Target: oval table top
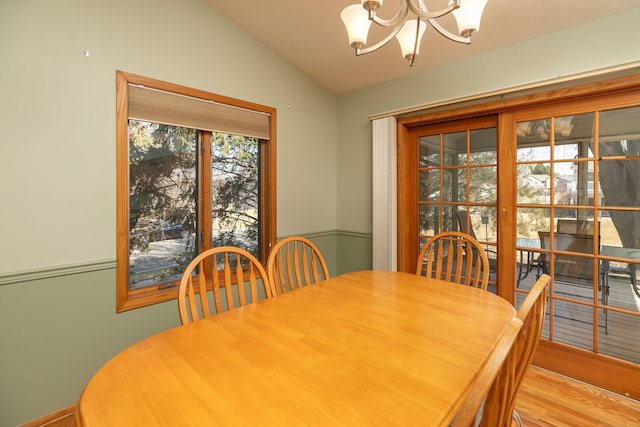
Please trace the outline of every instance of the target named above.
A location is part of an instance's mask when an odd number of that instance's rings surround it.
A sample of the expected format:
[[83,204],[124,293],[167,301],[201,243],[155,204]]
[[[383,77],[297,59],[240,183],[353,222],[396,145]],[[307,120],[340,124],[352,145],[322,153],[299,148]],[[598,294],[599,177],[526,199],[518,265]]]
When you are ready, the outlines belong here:
[[495,346],[500,335],[515,314],[515,309],[505,300],[487,291],[404,273],[384,271],[361,271],[341,275],[304,288],[165,331],[145,339],[124,350],[104,365],[89,382],[78,400],[76,417],[79,424],[85,426],[203,426],[224,425],[279,426],[447,425],[454,416],[475,375]]

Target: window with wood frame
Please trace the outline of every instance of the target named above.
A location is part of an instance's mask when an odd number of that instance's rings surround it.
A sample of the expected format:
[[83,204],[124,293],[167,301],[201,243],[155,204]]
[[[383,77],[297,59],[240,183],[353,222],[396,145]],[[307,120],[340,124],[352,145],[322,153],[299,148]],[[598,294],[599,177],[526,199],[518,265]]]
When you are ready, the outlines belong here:
[[275,109],[195,89],[118,71],[117,78],[116,150],[117,164],[117,206],[116,303],[118,312],[173,299],[177,297],[177,285],[187,264],[201,251],[217,246],[236,246],[247,250],[265,263],[268,249],[275,242]]

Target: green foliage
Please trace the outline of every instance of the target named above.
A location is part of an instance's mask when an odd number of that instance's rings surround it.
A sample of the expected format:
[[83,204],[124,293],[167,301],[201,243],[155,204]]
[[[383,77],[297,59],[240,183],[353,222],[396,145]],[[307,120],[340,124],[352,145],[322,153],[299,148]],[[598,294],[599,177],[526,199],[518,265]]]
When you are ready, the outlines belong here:
[[131,246],[138,249],[147,250],[149,241],[161,230],[161,222],[165,224],[181,224],[189,234],[195,232],[195,216],[196,184],[194,179],[196,161],[197,131],[190,129],[131,120],[129,126],[130,139],[129,148],[129,227],[131,231],[146,229],[147,233],[132,233]]
[[219,246],[228,245],[242,247],[256,255],[258,254],[259,218],[260,207],[259,202],[260,187],[259,182],[259,143],[257,139],[235,135],[218,133],[214,135],[212,142],[212,217],[214,221],[214,231],[212,237],[212,246]]
[[550,166],[546,164],[542,163],[539,163],[532,166],[531,167],[531,174],[538,175],[549,175],[550,173]]
[[[135,264],[139,267],[130,282],[156,283],[166,281],[181,273],[197,251],[201,225],[198,221],[199,184],[204,173],[199,167],[199,132],[193,129],[129,120],[129,246],[132,268]],[[258,254],[259,222],[259,182],[260,148],[258,139],[221,133],[213,133],[211,145],[211,164],[204,167],[211,167],[211,204],[212,246],[228,245],[241,247]],[[161,254],[155,242],[169,240],[164,245]]]

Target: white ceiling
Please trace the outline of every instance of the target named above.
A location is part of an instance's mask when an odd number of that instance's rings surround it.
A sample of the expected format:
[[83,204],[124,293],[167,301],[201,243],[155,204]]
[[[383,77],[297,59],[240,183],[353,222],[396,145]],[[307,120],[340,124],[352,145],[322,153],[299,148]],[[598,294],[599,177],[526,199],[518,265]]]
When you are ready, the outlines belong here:
[[[422,39],[421,52],[412,68],[401,55],[399,46],[394,39],[380,50],[357,58],[348,43],[346,31],[339,16],[342,9],[359,0],[204,0],[223,15],[313,78],[333,93],[340,94],[459,60],[464,58],[551,33],[609,15],[640,7],[640,0],[489,0],[483,15],[480,31],[473,36],[471,46],[452,42],[429,28]],[[389,18],[395,13],[400,0],[386,0],[379,12],[380,17]],[[446,5],[449,0],[423,0],[430,10],[436,10]],[[448,15],[440,21],[451,30],[455,30],[455,24]],[[371,45],[377,41],[373,24],[368,41]]]

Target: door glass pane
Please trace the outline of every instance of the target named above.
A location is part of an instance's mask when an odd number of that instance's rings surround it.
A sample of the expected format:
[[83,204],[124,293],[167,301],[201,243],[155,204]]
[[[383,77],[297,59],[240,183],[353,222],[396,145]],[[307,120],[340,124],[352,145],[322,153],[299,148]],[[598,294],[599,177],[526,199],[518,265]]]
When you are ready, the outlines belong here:
[[523,162],[535,160],[551,160],[551,152],[549,135],[551,123],[550,119],[542,119],[544,120],[524,121],[516,124],[516,135],[517,141],[516,158],[517,162]]
[[443,202],[462,202],[466,201],[467,195],[467,168],[455,168],[451,169],[443,169],[443,181],[442,185],[443,197]]
[[430,201],[437,202],[440,198],[440,171],[431,169],[432,170],[419,170],[419,201]]
[[495,184],[497,181],[497,168],[494,166],[490,167],[479,167],[469,169],[470,176],[469,189],[470,203],[486,203],[495,204],[497,201],[497,189]]
[[640,336],[636,333],[640,324],[640,317],[628,313],[640,313],[640,289],[637,275],[640,261],[640,162],[640,106],[602,111],[599,116],[599,141],[598,181],[601,204],[607,207],[598,213],[601,242],[600,256],[603,293],[605,297],[604,306],[626,310],[621,312],[606,308],[598,310],[598,315],[605,327],[598,329],[598,352],[640,364],[640,354],[636,351],[640,346]]
[[455,133],[443,134],[444,147],[443,145],[443,166],[450,166],[465,165],[467,158],[467,132],[457,132]]
[[440,206],[438,205],[429,205],[421,204],[419,207],[419,236],[432,236],[436,234],[441,231]]
[[550,177],[551,163],[526,163],[524,164],[519,164],[516,169],[517,175],[516,179],[517,197],[517,202],[523,204],[545,204],[549,201],[551,185]]
[[563,343],[586,350],[593,350],[593,312],[592,308],[586,305],[581,305],[561,300],[553,299],[554,314],[551,329],[553,333],[551,340]]
[[456,211],[456,207],[451,205],[442,205],[442,222],[441,231],[453,231],[457,230],[457,218],[454,214]]
[[[419,137],[418,193],[419,199],[419,237],[422,243],[425,237],[444,231],[454,231],[459,230],[474,235],[474,228],[483,233],[476,235],[491,253],[490,258],[496,260],[497,232],[496,210],[497,198],[497,135],[495,127],[482,129],[469,129]],[[460,225],[460,214],[464,214],[464,224],[466,225],[467,212],[471,213],[471,229],[467,230]],[[495,291],[496,262],[492,262],[493,269],[489,279]],[[443,145],[441,156],[437,155],[441,140]]]
[[497,163],[497,157],[496,144],[497,140],[495,127],[486,129],[474,130],[470,131],[470,159],[469,163],[472,165],[492,165]]
[[[640,181],[635,181],[640,178],[640,161],[638,158],[630,159],[607,159],[603,157],[598,163],[599,185],[602,196],[602,205],[609,207],[617,206],[620,207],[632,207],[636,208],[640,207],[640,197],[632,192],[640,185]],[[634,217],[626,219],[633,219],[633,225],[638,220]]]
[[555,161],[567,160],[571,160],[578,157],[583,158],[593,158],[594,124],[594,113],[585,114],[560,117],[556,117],[553,122],[555,127],[554,149],[553,152]]
[[435,135],[433,136],[425,136],[419,138],[419,167],[440,166],[440,135]]
[[636,316],[631,316],[620,312],[599,310],[598,313],[600,325],[608,324],[608,328],[602,327],[598,327],[598,352],[604,354],[635,363],[640,365],[640,354],[637,350],[640,343],[636,335],[632,334],[621,339],[621,335],[627,331],[636,331],[640,330],[640,317]]
[[629,156],[638,155],[637,141],[640,140],[640,106],[635,106],[626,108],[610,110],[601,112],[599,116],[599,151],[601,156],[607,156],[622,155]]
[[[550,274],[553,278],[549,291],[549,312],[553,314],[547,332],[550,340],[636,362],[640,357],[631,349],[640,346],[640,337],[635,333],[640,317],[632,313],[640,313],[640,290],[637,286],[637,267],[640,263],[640,107],[630,108],[528,121],[517,124],[517,206],[516,297],[519,305],[533,282],[542,273]],[[599,135],[594,135],[594,129],[599,129]]]

